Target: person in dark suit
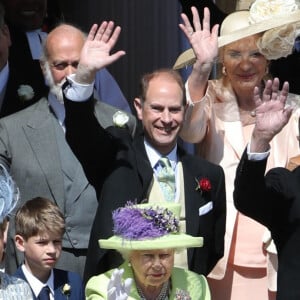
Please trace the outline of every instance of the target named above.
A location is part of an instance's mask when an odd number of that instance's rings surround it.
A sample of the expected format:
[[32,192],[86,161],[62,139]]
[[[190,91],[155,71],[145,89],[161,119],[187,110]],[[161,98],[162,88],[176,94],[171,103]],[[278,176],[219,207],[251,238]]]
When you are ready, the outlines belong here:
[[178,258],[177,263],[183,266],[188,266],[190,270],[207,275],[216,263],[223,256],[226,207],[224,174],[222,168],[198,157],[186,154],[177,144],[177,138],[184,120],[186,102],[183,82],[180,76],[176,71],[169,69],[159,70],[144,76],[141,81],[141,94],[134,102],[138,117],[143,126],[143,132],[137,133],[133,139],[122,129],[116,127],[104,129],[94,116],[94,106],[91,100],[78,103],[73,101],[72,92],[73,88],[86,90],[91,84],[96,71],[124,55],[124,51],[118,51],[113,54],[109,53],[116,41],[120,31],[119,27],[114,28],[114,22],[103,22],[99,28],[95,24],[91,30],[82,51],[78,69],[75,75],[68,77],[68,81],[63,87],[66,98],[66,137],[74,152],[81,162],[89,180],[95,187],[97,191],[101,190],[101,195],[90,238],[85,273],[85,280],[96,274],[103,272],[119,265],[121,261],[121,257],[111,250],[99,249],[98,238],[109,238],[112,234],[112,227],[111,211],[125,204],[128,200],[134,200],[139,203],[145,201],[152,203],[166,200],[159,182],[159,161],[161,157],[168,158],[172,168],[172,172],[175,177],[175,192],[170,200],[181,203],[184,208],[181,217],[188,234],[204,236],[204,248],[188,250],[188,254],[184,253]]
[[282,92],[278,91],[279,83],[277,78],[274,82],[268,81],[262,97],[261,98],[257,88],[255,92],[256,106],[256,121],[250,142],[242,157],[237,169],[235,181],[234,200],[234,204],[239,211],[264,225],[270,230],[277,249],[278,257],[277,300],[289,299],[290,300],[295,300],[300,298],[300,289],[299,285],[300,275],[300,227],[299,223],[300,213],[300,187],[299,183],[300,177],[300,168],[298,167],[291,172],[288,169],[279,167],[271,169],[265,174],[267,160],[270,150],[270,142],[275,135],[286,125],[291,115],[292,108],[285,106],[288,90],[288,84],[284,83]]
[[[63,215],[59,208],[51,201],[45,198],[37,197],[24,203],[18,210],[15,217],[16,232],[15,241],[17,246],[20,251],[24,252],[24,263],[19,267],[14,275],[28,282],[32,290],[33,295],[33,299],[49,299],[50,293],[53,299],[58,299],[81,300],[85,299],[82,281],[79,274],[65,270],[55,269],[55,264],[59,259],[62,247],[62,239],[65,229],[65,224]],[[44,298],[41,296],[44,291],[48,298]]]
[[[63,16],[57,0],[36,0],[32,1],[22,0],[0,0],[3,4],[5,9],[6,22],[10,31],[11,45],[9,51],[9,67],[8,80],[6,90],[3,96],[3,101],[0,112],[0,117],[6,116],[23,109],[37,102],[43,97],[47,96],[49,88],[46,83],[41,69],[39,60],[42,53],[42,45],[48,33],[56,27],[58,22],[63,22]],[[103,69],[97,74],[97,78],[95,83],[97,99],[126,111],[130,113],[130,108],[128,103],[118,85],[107,69]],[[19,95],[18,90],[21,85],[25,85],[33,90],[31,96],[25,99]]]
[[[48,35],[45,47],[46,53],[43,57],[43,69],[51,90],[48,96],[41,99],[36,103],[25,109],[0,120],[0,162],[7,168],[19,187],[22,197],[20,204],[27,200],[38,196],[42,196],[52,200],[59,206],[66,219],[66,231],[63,238],[63,248],[58,267],[83,274],[90,230],[98,203],[94,188],[90,185],[78,160],[74,155],[65,139],[64,126],[64,109],[61,93],[61,83],[67,75],[75,72],[79,58],[84,39],[83,33],[73,26],[62,25],[58,27]],[[11,220],[6,250],[5,268],[8,273],[14,273],[23,260],[23,255],[15,249],[13,220]],[[120,114],[119,110],[105,103],[95,100],[95,109],[97,117],[104,128],[115,125],[114,116]],[[125,127],[132,133],[135,131],[136,123],[135,118],[124,112],[122,113],[129,119]],[[57,57],[61,58],[59,66]]]

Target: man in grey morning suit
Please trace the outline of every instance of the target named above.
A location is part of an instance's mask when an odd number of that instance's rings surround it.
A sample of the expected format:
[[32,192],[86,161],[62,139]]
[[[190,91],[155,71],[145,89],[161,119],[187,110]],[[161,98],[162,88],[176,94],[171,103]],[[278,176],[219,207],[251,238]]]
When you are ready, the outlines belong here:
[[[97,206],[97,199],[95,191],[88,182],[80,165],[65,140],[64,129],[64,109],[62,98],[61,86],[66,76],[75,72],[84,40],[84,34],[74,27],[67,25],[60,25],[48,35],[45,46],[45,53],[42,63],[42,68],[50,88],[49,98],[43,98],[35,104],[21,111],[0,120],[0,163],[7,167],[20,190],[21,196],[20,206],[24,201],[37,196],[42,196],[53,200],[60,208],[64,214],[66,222],[66,232],[63,239],[63,249],[61,258],[57,266],[61,268],[82,274],[87,250],[90,230]],[[6,249],[6,272],[14,273],[18,265],[22,263],[22,257],[20,253],[16,253],[14,242],[14,227],[11,220]],[[114,125],[113,120],[116,109],[102,102],[96,101],[96,114],[100,123],[105,127]],[[131,116],[127,127],[133,134],[135,130],[135,119]]]

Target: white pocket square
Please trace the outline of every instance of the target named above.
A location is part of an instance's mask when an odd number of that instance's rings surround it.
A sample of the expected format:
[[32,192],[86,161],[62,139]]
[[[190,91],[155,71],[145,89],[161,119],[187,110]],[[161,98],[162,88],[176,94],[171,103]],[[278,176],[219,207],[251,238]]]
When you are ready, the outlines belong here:
[[213,209],[213,202],[211,201],[207,203],[206,204],[199,208],[199,216],[206,214]]

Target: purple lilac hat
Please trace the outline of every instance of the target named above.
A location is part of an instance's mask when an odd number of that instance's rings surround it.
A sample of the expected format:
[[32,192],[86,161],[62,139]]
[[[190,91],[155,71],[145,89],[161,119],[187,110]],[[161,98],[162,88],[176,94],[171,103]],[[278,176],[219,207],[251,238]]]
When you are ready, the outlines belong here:
[[154,204],[134,204],[129,201],[126,206],[118,209],[113,212],[114,236],[108,239],[100,239],[99,242],[100,247],[105,249],[126,250],[146,250],[172,248],[203,247],[203,237],[194,237],[180,232],[179,225],[180,205],[176,203],[163,203],[158,206]]

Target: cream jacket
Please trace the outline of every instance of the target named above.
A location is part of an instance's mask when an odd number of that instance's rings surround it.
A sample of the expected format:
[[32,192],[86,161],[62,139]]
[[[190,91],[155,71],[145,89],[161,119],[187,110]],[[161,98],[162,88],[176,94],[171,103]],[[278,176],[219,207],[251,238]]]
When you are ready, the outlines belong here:
[[[242,127],[236,98],[231,86],[224,87],[222,79],[209,81],[206,95],[199,101],[195,103],[191,102],[190,96],[187,87],[187,98],[189,105],[184,126],[181,133],[181,137],[188,142],[198,142],[198,154],[206,159],[223,167],[225,173],[226,187],[227,213],[224,256],[218,263],[208,277],[221,280],[224,276],[228,260],[233,231],[237,213],[233,203],[233,191],[236,168],[248,142],[244,139]],[[299,144],[297,138],[298,134],[298,125],[299,109],[296,108],[289,122],[285,127],[272,141],[268,169],[275,167],[284,167],[287,165],[289,158],[299,154]],[[262,246],[272,253],[276,251],[273,243],[270,243],[270,234],[266,233],[262,239]],[[269,288],[272,290],[276,289],[276,272],[273,267],[268,269],[270,284]],[[289,101],[296,105],[299,103],[300,96],[296,95],[289,95]],[[267,265],[272,266],[276,265],[276,255],[270,255],[274,261],[268,261]],[[193,109],[198,114],[196,119],[191,120],[191,112]]]

